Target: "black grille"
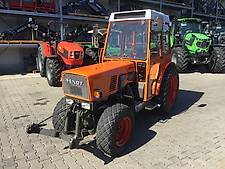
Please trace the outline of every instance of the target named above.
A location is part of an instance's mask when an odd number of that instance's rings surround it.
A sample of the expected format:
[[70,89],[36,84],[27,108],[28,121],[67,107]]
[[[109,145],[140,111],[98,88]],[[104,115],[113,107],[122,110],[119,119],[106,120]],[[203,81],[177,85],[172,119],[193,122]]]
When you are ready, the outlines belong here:
[[209,42],[197,42],[197,46],[201,48],[207,48],[209,46]]
[[115,75],[111,77],[110,88],[109,92],[110,91],[111,92],[115,90],[116,90],[117,80],[117,75]]
[[80,52],[76,51],[75,53],[74,51],[75,59],[79,59],[80,55]]
[[87,80],[82,76],[70,74],[65,74],[63,78],[64,88],[64,92],[67,94],[81,97],[87,99],[88,99],[88,93]]

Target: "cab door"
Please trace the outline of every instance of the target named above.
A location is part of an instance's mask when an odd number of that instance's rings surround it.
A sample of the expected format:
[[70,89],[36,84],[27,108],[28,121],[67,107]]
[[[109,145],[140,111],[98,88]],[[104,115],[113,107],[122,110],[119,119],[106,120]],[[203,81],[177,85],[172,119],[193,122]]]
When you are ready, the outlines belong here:
[[162,49],[163,51],[162,44],[162,37],[163,31],[162,33],[163,27],[162,29],[163,23],[162,18],[160,21],[160,18],[155,18],[158,20],[152,20],[151,23],[150,40],[149,46],[150,54],[150,65],[148,83],[148,88],[147,97],[149,101],[153,95],[151,94],[155,92],[151,90],[155,90],[152,87],[154,82],[156,82],[158,72],[160,68],[160,63],[162,59]]

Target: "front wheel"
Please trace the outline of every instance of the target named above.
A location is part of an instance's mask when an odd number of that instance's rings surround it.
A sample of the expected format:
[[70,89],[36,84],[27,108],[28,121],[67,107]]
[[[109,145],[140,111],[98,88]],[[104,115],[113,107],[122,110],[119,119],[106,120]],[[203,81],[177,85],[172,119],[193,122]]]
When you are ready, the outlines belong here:
[[119,103],[117,103],[105,109],[100,118],[98,122],[96,133],[96,142],[99,149],[103,152],[107,154],[112,157],[114,157],[121,153],[126,147],[131,137],[133,131],[134,125],[134,116],[132,110],[127,106],[123,104]]
[[46,77],[47,75],[48,84],[51,86],[57,87],[61,85],[61,81],[59,80],[61,80],[62,64],[61,60],[58,58],[47,58],[46,63]]
[[174,47],[172,51],[172,61],[176,64],[177,68],[178,71],[183,73],[186,72],[187,72],[189,64],[188,54],[186,50],[182,47]]
[[39,45],[38,50],[37,65],[38,69],[40,72],[41,77],[45,77],[46,75],[45,69],[44,66],[44,58],[41,46],[40,47]]
[[179,77],[178,72],[175,65],[173,63],[166,71],[164,75],[160,89],[159,99],[160,107],[160,112],[165,115],[170,113],[172,110],[176,102],[178,92],[179,88]]
[[52,122],[53,126],[56,131],[61,132],[65,131],[65,126],[66,118],[68,114],[68,113],[72,113],[70,112],[71,110],[71,106],[67,105],[66,102],[66,97],[63,97],[57,104],[55,108],[54,109],[53,113]]

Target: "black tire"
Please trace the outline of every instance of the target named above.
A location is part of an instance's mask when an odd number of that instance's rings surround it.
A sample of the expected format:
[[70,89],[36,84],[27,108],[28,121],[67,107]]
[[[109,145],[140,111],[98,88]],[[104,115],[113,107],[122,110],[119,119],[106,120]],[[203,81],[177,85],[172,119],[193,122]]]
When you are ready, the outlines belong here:
[[41,46],[39,46],[38,49],[38,58],[37,62],[38,60],[37,64],[39,64],[37,66],[40,72],[41,77],[46,77],[45,67],[45,63],[43,53]]
[[[127,106],[123,104],[119,103],[117,103],[105,109],[100,118],[98,122],[96,133],[96,142],[98,147],[102,152],[107,154],[112,157],[114,157],[121,153],[126,147],[131,137],[133,131],[134,125],[134,116],[131,109]],[[115,137],[118,136],[120,122],[124,120],[124,119],[128,120],[130,125],[128,125],[129,127],[128,132],[125,134],[129,135],[123,139],[122,137],[121,139],[121,145],[118,139]]]
[[223,47],[214,47],[212,53],[211,61],[210,62],[208,66],[209,66],[211,72],[216,73],[225,73],[225,48]]
[[[170,114],[176,102],[177,95],[179,88],[179,77],[178,72],[175,65],[173,64],[169,66],[164,74],[164,75],[160,89],[159,97],[158,98],[160,106],[159,110],[161,115],[166,115],[166,116]],[[174,92],[173,95],[175,97],[171,97],[170,98],[172,90]],[[175,83],[171,84],[171,82],[172,81]]]
[[186,50],[182,47],[174,47],[172,51],[172,61],[176,64],[178,72],[183,72],[181,73],[187,72],[189,64],[188,54]]
[[63,132],[65,127],[65,123],[67,114],[70,110],[70,108],[66,103],[66,99],[64,96],[57,104],[55,108],[54,109],[53,113],[52,122],[54,129],[59,132]]
[[46,61],[46,74],[48,82],[49,85],[52,86],[57,87],[61,86],[61,80],[60,82],[61,78],[62,66],[62,62],[59,58],[55,57],[53,58],[47,58]]

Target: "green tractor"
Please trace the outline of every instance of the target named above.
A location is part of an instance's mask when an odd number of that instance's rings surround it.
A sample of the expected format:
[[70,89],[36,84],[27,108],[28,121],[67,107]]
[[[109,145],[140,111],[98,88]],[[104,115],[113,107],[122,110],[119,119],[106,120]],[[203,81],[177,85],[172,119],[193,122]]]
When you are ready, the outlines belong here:
[[218,41],[215,41],[211,34],[206,32],[203,28],[204,24],[201,19],[195,18],[184,18],[182,19],[176,19],[173,23],[171,33],[171,45],[173,49],[173,55],[172,60],[177,66],[178,72],[187,72],[190,65],[199,65],[203,64],[208,66],[211,72],[220,73],[225,71],[225,46]]

